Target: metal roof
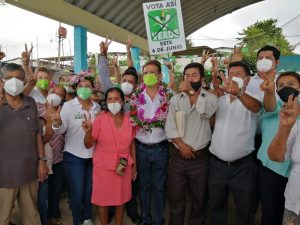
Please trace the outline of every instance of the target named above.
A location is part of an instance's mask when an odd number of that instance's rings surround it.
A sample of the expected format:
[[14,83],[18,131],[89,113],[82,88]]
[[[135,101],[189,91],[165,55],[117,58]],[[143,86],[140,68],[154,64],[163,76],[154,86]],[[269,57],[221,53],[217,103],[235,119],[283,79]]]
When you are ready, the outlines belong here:
[[[154,0],[147,1],[137,0],[39,0],[6,0],[8,3],[39,14],[59,21],[74,26],[80,25],[86,27],[88,31],[103,37],[108,34],[116,41],[122,43],[126,40],[128,34],[132,34],[132,40],[135,46],[139,47],[143,50],[148,51],[147,36],[144,18],[142,3],[147,2],[153,2]],[[187,36],[209,23],[227,14],[244,7],[258,2],[263,0],[181,0],[181,4],[185,34]]]
[[[144,2],[152,2],[154,1],[126,0],[64,0],[67,2],[88,12],[108,21],[133,33],[146,39],[147,37],[142,4]],[[258,2],[262,0],[181,0],[181,4],[183,17],[184,26],[186,37],[200,28],[213,21],[227,14],[251,4]]]

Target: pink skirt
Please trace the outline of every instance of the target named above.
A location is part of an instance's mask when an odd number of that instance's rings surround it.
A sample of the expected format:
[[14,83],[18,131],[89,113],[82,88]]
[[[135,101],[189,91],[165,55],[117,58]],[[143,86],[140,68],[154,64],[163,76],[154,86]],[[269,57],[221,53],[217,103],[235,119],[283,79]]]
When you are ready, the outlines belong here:
[[112,206],[123,205],[131,199],[132,173],[132,166],[127,166],[125,172],[124,177],[119,175],[113,170],[109,170],[99,167],[93,167],[93,176],[92,197],[92,203],[99,206]]

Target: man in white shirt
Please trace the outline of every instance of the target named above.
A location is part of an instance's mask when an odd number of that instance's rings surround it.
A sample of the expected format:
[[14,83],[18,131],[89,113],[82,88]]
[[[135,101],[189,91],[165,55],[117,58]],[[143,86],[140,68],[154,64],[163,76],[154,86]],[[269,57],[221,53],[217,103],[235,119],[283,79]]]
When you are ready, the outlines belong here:
[[[180,84],[179,89],[180,93],[173,96],[171,100],[165,128],[168,138],[172,142],[170,151],[171,157],[168,170],[168,191],[170,210],[169,225],[183,225],[184,223],[187,190],[190,189],[191,203],[192,206],[189,218],[189,225],[200,225],[205,223],[207,187],[208,157],[208,149],[211,138],[210,118],[214,115],[217,107],[217,98],[214,94],[210,93],[203,88],[201,80],[204,76],[204,67],[199,63],[190,63],[185,67],[183,72],[185,80]],[[183,113],[183,120],[179,121],[178,116]],[[183,134],[180,131],[180,126],[182,126]]]
[[[140,194],[141,204],[142,224],[147,225],[163,225],[165,221],[163,217],[166,197],[166,188],[167,170],[169,158],[169,151],[166,133],[164,129],[164,125],[167,114],[168,104],[172,94],[162,82],[161,64],[157,60],[153,60],[146,63],[143,67],[143,82],[132,95],[130,106],[131,108],[131,115],[133,115],[135,110],[137,112],[136,117],[132,116],[131,119],[138,123],[132,125],[139,127],[136,137],[137,161],[138,167]],[[151,199],[154,200],[153,214],[151,217]]]
[[254,159],[254,138],[256,130],[256,121],[261,107],[260,102],[244,91],[250,78],[250,71],[247,65],[241,62],[234,62],[229,64],[228,79],[223,76],[223,86],[218,87],[226,93],[219,97],[213,136],[212,137],[211,145],[209,149],[212,154],[209,160],[208,191],[209,189],[209,204],[211,219],[211,225],[227,225],[227,215],[228,193],[232,192],[237,212],[237,225],[244,225],[249,223],[249,219],[253,205],[252,201],[255,190],[256,165]]

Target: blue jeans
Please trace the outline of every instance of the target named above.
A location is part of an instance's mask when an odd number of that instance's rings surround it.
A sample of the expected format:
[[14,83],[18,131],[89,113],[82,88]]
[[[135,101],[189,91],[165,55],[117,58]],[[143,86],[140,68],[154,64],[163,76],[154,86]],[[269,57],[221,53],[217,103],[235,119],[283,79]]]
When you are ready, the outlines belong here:
[[87,220],[91,218],[91,212],[92,206],[91,202],[92,186],[92,159],[88,159],[80,158],[68,152],[64,152],[64,158],[63,162],[65,171],[70,187],[70,204],[72,213],[73,221],[73,225],[81,225],[83,220]]
[[[167,171],[169,159],[169,147],[167,142],[162,143],[157,146],[148,146],[137,142],[136,146],[137,148],[137,162],[139,179],[140,195],[141,206],[142,222],[146,224],[160,225],[164,224],[164,211],[166,199],[166,189]],[[153,216],[151,216],[151,198],[154,202]]]
[[38,209],[40,216],[41,224],[43,225],[47,225],[47,219],[48,201],[48,179],[41,183],[41,182],[39,183],[38,196]]

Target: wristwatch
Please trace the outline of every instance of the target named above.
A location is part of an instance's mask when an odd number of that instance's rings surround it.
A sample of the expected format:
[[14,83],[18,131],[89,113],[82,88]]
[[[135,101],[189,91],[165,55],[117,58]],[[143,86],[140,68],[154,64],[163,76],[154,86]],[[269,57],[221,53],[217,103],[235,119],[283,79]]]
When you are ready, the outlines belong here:
[[43,161],[47,161],[48,160],[46,156],[42,157],[39,157],[39,160]]
[[195,93],[194,89],[192,89],[187,93],[191,96],[195,94]]

